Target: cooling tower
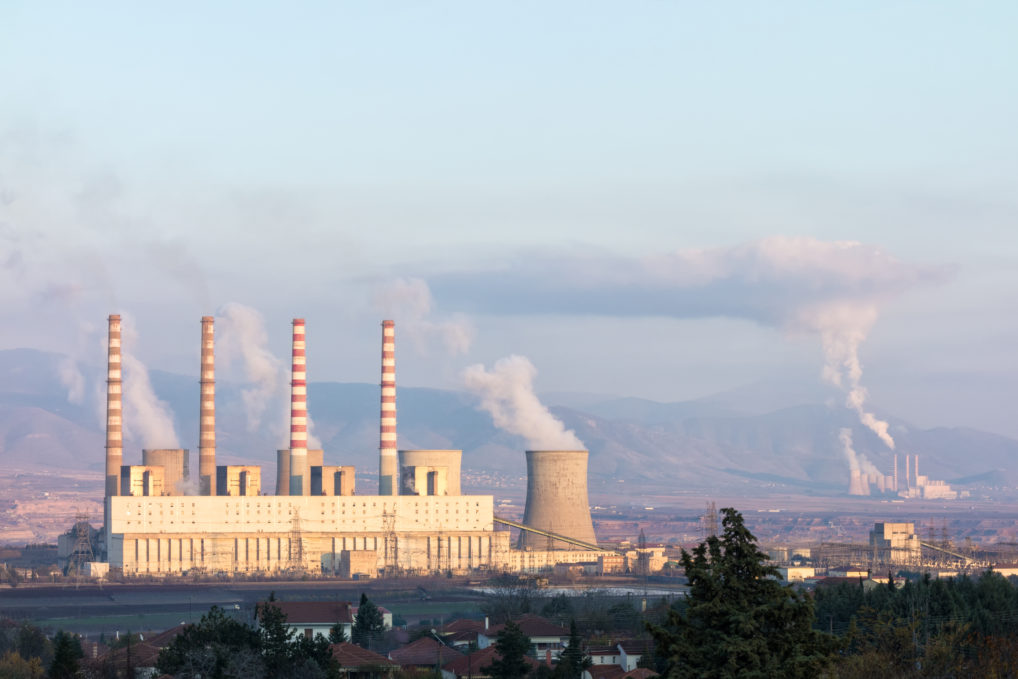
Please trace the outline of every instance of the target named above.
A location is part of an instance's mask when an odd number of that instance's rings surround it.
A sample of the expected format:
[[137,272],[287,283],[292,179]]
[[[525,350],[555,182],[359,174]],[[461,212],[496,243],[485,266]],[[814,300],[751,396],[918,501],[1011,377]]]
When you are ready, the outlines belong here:
[[[203,316],[201,322],[202,328],[201,345],[200,386],[199,454],[199,495],[216,495],[215,426],[215,381],[214,358],[214,318],[210,316]],[[173,487],[171,480],[167,478],[167,485]]]
[[456,496],[461,494],[460,480],[461,450],[399,450],[398,455],[400,475],[399,495],[443,495]]
[[164,471],[163,478],[163,494],[170,495],[183,495],[183,483],[189,478],[189,466],[188,462],[189,450],[185,449],[142,449],[143,467],[162,467]]
[[[120,495],[120,480],[122,460],[122,384],[121,361],[121,315],[110,315],[108,319],[108,361],[107,394],[105,498]],[[109,530],[109,502],[104,502],[104,524]]]
[[307,457],[307,428],[305,326],[305,319],[293,319],[292,348],[291,412],[290,441],[290,495],[310,495],[310,481]]
[[[281,495],[285,496],[290,495],[290,479],[291,475],[290,466],[290,449],[277,449],[277,468],[276,495]],[[323,449],[312,449],[307,451],[306,457],[308,469],[317,466],[322,466],[323,462]]]
[[396,405],[395,365],[394,350],[394,320],[385,320],[382,324],[383,330],[382,339],[381,392],[379,462],[379,495],[398,495],[397,477],[398,473],[397,460]]
[[[526,503],[523,523],[532,527],[563,535],[592,544],[597,544],[589,508],[587,485],[587,470],[588,452],[584,450],[570,451],[526,451],[528,478]],[[520,537],[520,547],[526,549],[575,549],[574,546],[523,530]]]
[[849,490],[849,495],[860,496],[865,496],[870,494],[867,476],[862,474],[860,470],[856,469],[851,471]]

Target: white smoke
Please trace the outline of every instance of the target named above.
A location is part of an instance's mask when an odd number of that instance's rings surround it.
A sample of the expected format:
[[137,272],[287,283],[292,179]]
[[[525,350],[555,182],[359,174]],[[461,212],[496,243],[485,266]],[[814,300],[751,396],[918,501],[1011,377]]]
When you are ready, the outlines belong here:
[[397,322],[400,332],[408,338],[419,353],[426,353],[431,342],[438,341],[449,355],[465,354],[472,344],[475,332],[474,328],[465,316],[455,314],[439,320],[432,319],[434,302],[431,292],[426,282],[419,278],[399,278],[377,288],[372,295],[372,303],[381,313]]
[[[289,445],[290,390],[289,379],[289,367],[269,350],[264,318],[255,308],[238,303],[228,303],[220,308],[217,314],[217,337],[216,341],[217,363],[224,368],[236,362],[240,363],[246,384],[240,391],[248,430],[254,433],[262,427],[266,412],[270,407],[279,414],[269,420],[269,431],[279,440],[281,449]],[[320,440],[312,433],[313,421],[308,413],[308,444],[311,449],[321,447]]]
[[540,401],[534,392],[533,383],[537,370],[527,357],[514,355],[498,360],[490,372],[481,364],[470,365],[461,373],[464,386],[481,398],[480,407],[489,413],[498,428],[524,438],[530,449],[572,450],[584,449],[584,445],[572,430],[568,430]]
[[850,428],[840,428],[839,433],[839,439],[841,443],[851,471],[857,471],[866,476],[873,475],[880,475],[878,468],[869,461],[864,454],[858,453],[854,450],[852,431]]
[[148,371],[143,362],[134,355],[130,348],[138,345],[138,335],[132,319],[124,314],[121,325],[122,343],[121,351],[123,427],[124,437],[138,441],[143,448],[176,448],[180,446],[174,426],[174,419],[168,404],[158,398],[152,386]]
[[75,360],[68,356],[63,358],[57,366],[57,374],[61,383],[67,389],[67,400],[73,404],[80,405],[83,403],[86,389],[86,381],[84,376]]
[[878,311],[874,304],[862,302],[838,302],[812,309],[803,310],[800,317],[803,324],[819,333],[825,359],[822,375],[826,381],[846,392],[846,406],[855,411],[861,423],[871,430],[891,449],[895,449],[895,443],[889,432],[889,425],[864,408],[868,392],[860,383],[862,375],[862,367],[859,357],[859,348],[877,319]]

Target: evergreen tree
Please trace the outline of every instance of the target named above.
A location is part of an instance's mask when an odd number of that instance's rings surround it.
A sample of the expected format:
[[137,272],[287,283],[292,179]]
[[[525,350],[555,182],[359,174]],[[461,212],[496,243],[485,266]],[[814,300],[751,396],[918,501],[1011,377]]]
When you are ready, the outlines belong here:
[[565,679],[580,679],[584,670],[591,666],[592,661],[584,646],[583,639],[578,631],[575,619],[570,621],[570,633],[568,645],[561,653],[558,666],[559,675]]
[[186,626],[159,654],[156,666],[160,672],[173,675],[196,676],[219,678],[231,676],[260,676],[264,673],[261,656],[259,632],[253,627],[228,617],[219,607],[214,606],[197,623]]
[[516,623],[509,621],[497,635],[495,646],[497,652],[500,657],[492,662],[492,664],[481,668],[481,672],[495,679],[520,679],[528,674],[530,666],[524,659],[531,646],[531,639],[525,635]]
[[258,605],[256,610],[259,622],[259,632],[260,644],[269,677],[286,677],[288,669],[297,655],[295,647],[298,642],[294,640],[295,631],[287,625],[287,619],[285,614],[275,603],[274,592],[267,602]]
[[364,648],[368,648],[380,638],[384,632],[384,619],[380,610],[363,592],[362,594],[352,629],[352,642]]
[[49,679],[72,679],[79,670],[79,660],[84,656],[78,637],[64,632],[60,630],[53,639],[54,653],[54,658],[49,670]]
[[328,641],[333,644],[347,642],[349,641],[346,634],[344,625],[340,622],[337,622],[333,624],[329,631]]
[[812,599],[778,581],[776,568],[764,564],[768,558],[756,545],[756,539],[744,525],[742,515],[733,508],[724,508],[721,535],[710,537],[690,554],[683,550],[682,562],[690,587],[684,614],[672,609],[664,626],[647,625],[655,638],[659,654],[664,659],[667,676],[671,678],[762,679],[773,677],[801,678],[816,677],[831,660],[835,646],[833,639],[813,629],[814,617]]

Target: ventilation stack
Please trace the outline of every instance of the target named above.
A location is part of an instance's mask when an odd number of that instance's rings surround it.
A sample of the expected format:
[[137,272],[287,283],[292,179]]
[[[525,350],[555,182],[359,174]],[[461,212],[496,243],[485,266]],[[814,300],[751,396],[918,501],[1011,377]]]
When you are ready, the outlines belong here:
[[[523,523],[530,527],[562,535],[591,544],[597,544],[589,508],[587,485],[587,470],[588,452],[584,450],[567,451],[526,451],[528,478],[526,503]],[[528,531],[521,531],[519,548],[535,550],[556,549],[578,549],[578,547]]]
[[199,495],[216,495],[215,430],[215,380],[214,357],[214,318],[210,316],[203,316],[201,321],[202,327],[200,378],[200,413],[199,436]]
[[104,526],[109,530],[109,498],[120,495],[120,478],[123,455],[122,428],[122,383],[121,360],[121,315],[110,315],[108,319],[109,326],[108,335],[107,415],[106,420],[106,471],[104,513]]
[[310,481],[307,460],[307,429],[305,323],[304,319],[293,319],[292,348],[291,410],[290,427],[290,495],[310,495]]
[[849,490],[849,494],[855,496],[861,496],[869,494],[867,493],[865,487],[865,482],[860,470],[854,468],[851,472]]
[[398,470],[397,459],[396,408],[395,364],[394,349],[394,320],[383,320],[381,385],[379,486],[378,495],[398,495],[397,480]]
[[892,492],[899,492],[898,467],[898,457],[897,453],[894,454],[893,471],[893,483]]

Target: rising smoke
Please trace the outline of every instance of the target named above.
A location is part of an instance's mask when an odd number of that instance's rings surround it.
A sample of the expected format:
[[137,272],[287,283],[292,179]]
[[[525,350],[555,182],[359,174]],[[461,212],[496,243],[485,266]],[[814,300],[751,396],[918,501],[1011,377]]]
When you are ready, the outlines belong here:
[[[267,412],[273,412],[268,421],[268,428],[283,449],[289,445],[290,390],[289,379],[289,367],[271,352],[268,346],[268,336],[263,315],[251,307],[237,303],[228,303],[220,308],[216,316],[217,337],[216,341],[217,365],[226,368],[235,363],[239,363],[243,374],[245,385],[240,391],[248,430],[254,432],[261,429]],[[322,446],[312,431],[313,423],[309,412],[308,419],[308,444],[312,449]]]
[[427,283],[421,278],[398,278],[376,288],[372,295],[372,305],[388,318],[395,319],[402,335],[407,338],[419,353],[427,353],[430,345],[437,341],[448,355],[465,354],[471,346],[474,336],[474,328],[464,316],[456,314],[436,320],[433,313],[434,301]]
[[524,438],[531,449],[564,450],[581,450],[585,447],[572,430],[568,430],[539,400],[533,389],[533,381],[538,371],[526,357],[514,355],[498,360],[490,372],[481,364],[470,365],[461,373],[465,387],[480,397],[480,407],[489,413],[498,428]]
[[476,272],[439,275],[431,280],[440,297],[469,310],[476,300],[484,300],[483,312],[695,318],[725,317],[746,319],[791,333],[807,332],[819,335],[825,358],[823,379],[845,391],[845,405],[890,448],[895,446],[886,424],[866,410],[859,350],[878,316],[882,303],[918,284],[943,280],[949,271],[909,265],[871,246],[851,241],[821,241],[813,238],[776,236],[743,245],[706,249],[689,249],[647,258],[630,258],[601,254],[581,256],[527,256],[504,266]]
[[157,397],[151,383],[148,371],[144,363],[133,354],[129,347],[138,345],[138,334],[130,317],[124,315],[122,323],[122,346],[121,353],[123,388],[122,393],[123,402],[124,434],[125,438],[137,440],[143,448],[179,448],[178,438],[175,431],[173,416],[168,405]]

